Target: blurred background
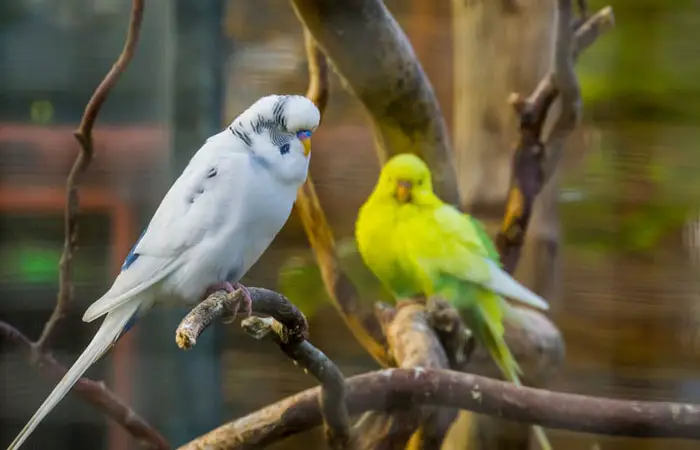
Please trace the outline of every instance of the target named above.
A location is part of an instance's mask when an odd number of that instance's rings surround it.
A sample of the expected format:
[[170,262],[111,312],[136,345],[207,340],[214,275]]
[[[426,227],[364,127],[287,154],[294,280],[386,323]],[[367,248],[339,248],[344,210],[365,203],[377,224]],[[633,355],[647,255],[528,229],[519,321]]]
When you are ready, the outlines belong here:
[[[611,397],[700,402],[700,284],[700,151],[700,39],[700,3],[689,0],[612,0],[618,25],[585,53],[578,65],[585,105],[585,119],[567,154],[559,189],[561,285],[550,317],[563,333],[567,347],[566,365],[551,387],[558,390]],[[79,249],[75,262],[75,300],[53,346],[56,359],[70,366],[98,327],[80,321],[84,309],[108,288],[121,263],[171,183],[200,144],[258,98],[271,93],[304,93],[308,81],[302,29],[288,2],[269,0],[148,0],[137,55],[102,110],[95,131],[96,157],[83,183]],[[78,149],[72,135],[91,94],[122,47],[131,2],[112,0],[1,0],[0,11],[0,317],[35,339],[54,306],[62,241],[65,177]],[[252,341],[235,327],[210,327],[192,351],[182,353],[174,344],[174,329],[187,309],[153,310],[87,375],[103,380],[177,446],[223,423],[315,384],[269,343]],[[330,101],[322,126],[315,136],[311,173],[344,255],[344,265],[361,280],[361,264],[351,245],[355,214],[374,184],[378,170],[370,128],[360,103],[344,90],[334,73]],[[282,290],[308,314],[313,342],[336,361],[348,377],[377,367],[353,339],[327,299],[299,221],[294,215],[275,242],[242,282]],[[455,108],[453,67],[463,63],[453,51],[452,14],[449,1],[393,0],[385,2],[408,35],[436,93],[451,133]],[[68,396],[41,425],[25,447],[46,450],[71,448],[122,450],[138,447],[131,437],[74,396]],[[55,385],[0,341],[0,446],[9,443]],[[554,447],[573,449],[697,449],[683,441],[646,441],[550,431]],[[320,433],[314,432],[274,446],[287,448],[323,448]]]

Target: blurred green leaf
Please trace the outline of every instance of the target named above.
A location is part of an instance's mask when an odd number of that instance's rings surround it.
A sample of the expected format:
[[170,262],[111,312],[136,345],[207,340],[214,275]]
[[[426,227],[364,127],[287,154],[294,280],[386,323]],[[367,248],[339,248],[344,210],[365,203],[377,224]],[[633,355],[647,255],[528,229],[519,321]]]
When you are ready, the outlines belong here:
[[[292,257],[280,269],[278,284],[280,291],[285,295],[310,319],[314,316],[318,309],[331,304],[331,300],[324,286],[318,266],[311,250]],[[338,242],[337,247],[341,268],[345,271],[358,290],[363,308],[371,308],[375,302],[380,301],[392,304],[393,300],[391,295],[364,264],[353,239],[347,238]]]
[[697,9],[697,3],[690,0],[678,0],[671,2],[661,2],[654,0],[613,0],[591,2],[591,11],[610,4],[613,8],[616,19],[616,27],[604,35],[588,50],[583,54],[577,68],[588,118],[599,121],[624,118],[628,120],[637,119],[676,122],[682,121],[695,123],[700,117],[700,87],[696,80],[700,79],[700,60],[694,56],[700,52],[700,41],[689,38],[700,25],[700,14]]

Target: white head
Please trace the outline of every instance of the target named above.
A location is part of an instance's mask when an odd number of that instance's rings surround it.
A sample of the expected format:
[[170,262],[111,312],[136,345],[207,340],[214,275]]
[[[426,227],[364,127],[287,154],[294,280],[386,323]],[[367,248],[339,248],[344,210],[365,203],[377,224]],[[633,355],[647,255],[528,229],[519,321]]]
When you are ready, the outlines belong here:
[[229,128],[232,134],[251,152],[255,162],[267,168],[283,183],[302,184],[307,176],[310,154],[310,137],[320,123],[320,113],[316,106],[306,97],[297,95],[269,95],[258,100],[234,120]]

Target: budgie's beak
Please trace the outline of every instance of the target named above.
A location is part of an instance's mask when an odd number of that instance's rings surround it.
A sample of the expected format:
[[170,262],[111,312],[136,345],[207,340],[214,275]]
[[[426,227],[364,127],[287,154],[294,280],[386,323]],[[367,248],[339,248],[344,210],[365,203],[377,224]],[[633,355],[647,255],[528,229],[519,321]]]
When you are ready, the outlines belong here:
[[406,203],[411,200],[412,184],[410,181],[402,180],[398,181],[395,193],[396,199],[401,203]]

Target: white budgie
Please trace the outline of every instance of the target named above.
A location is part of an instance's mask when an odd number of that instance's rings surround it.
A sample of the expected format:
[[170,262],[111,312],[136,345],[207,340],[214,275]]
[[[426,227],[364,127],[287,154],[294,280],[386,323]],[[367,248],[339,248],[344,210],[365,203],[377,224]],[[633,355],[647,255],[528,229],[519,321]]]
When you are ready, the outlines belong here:
[[88,308],[83,317],[83,321],[90,322],[104,315],[105,319],[91,342],[8,448],[18,449],[43,419],[59,402],[88,368],[102,356],[131,325],[155,303],[174,302],[198,303],[212,290],[242,288],[246,294],[246,310],[250,312],[250,298],[245,288],[238,282],[267,248],[289,217],[298,189],[306,179],[309,165],[310,137],[319,124],[320,114],[315,105],[303,96],[283,96],[271,95],[260,99],[240,115],[223,131],[209,138],[197,152],[165,196],[146,229],[129,254],[111,288]]

